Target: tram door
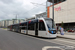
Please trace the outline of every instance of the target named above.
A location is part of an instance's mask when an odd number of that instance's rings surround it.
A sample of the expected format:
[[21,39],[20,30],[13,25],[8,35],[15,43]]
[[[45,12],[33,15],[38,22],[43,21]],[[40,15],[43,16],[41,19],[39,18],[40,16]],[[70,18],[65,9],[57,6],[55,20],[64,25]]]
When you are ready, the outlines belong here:
[[35,23],[35,35],[38,36],[38,23]]

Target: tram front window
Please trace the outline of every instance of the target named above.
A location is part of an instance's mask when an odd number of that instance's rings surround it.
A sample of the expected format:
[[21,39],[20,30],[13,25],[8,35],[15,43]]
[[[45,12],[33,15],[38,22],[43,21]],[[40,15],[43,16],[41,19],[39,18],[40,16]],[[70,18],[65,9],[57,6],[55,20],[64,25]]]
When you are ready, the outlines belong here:
[[47,19],[46,21],[45,19],[48,29],[49,29],[49,33],[54,34],[56,34],[56,31],[53,27],[53,22],[54,24],[53,20],[49,19]]
[[47,24],[49,30],[52,29],[52,20],[46,20],[46,24]]

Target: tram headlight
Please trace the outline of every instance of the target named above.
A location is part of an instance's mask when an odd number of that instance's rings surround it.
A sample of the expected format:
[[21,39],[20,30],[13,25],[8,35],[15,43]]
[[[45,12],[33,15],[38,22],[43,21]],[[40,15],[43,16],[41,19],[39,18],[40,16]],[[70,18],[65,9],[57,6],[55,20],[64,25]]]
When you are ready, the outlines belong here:
[[47,31],[52,34],[56,34],[58,32],[55,30],[50,30],[52,31]]

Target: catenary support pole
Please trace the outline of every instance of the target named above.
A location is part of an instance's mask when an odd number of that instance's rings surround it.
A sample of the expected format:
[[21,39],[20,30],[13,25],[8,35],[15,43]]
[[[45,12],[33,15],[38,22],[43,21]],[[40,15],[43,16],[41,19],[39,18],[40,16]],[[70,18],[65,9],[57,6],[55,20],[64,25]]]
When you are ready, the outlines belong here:
[[[53,22],[54,20],[54,0],[52,0],[53,4],[52,8],[52,12]],[[54,21],[53,23],[53,29],[54,27]]]

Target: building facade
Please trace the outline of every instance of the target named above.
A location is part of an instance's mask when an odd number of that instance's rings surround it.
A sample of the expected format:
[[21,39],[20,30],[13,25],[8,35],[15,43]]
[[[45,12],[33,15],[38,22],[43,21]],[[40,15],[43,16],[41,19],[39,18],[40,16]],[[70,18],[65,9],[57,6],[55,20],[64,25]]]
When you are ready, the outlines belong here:
[[[54,20],[57,26],[61,26],[62,21],[64,24],[64,28],[66,29],[70,29],[75,30],[75,0],[67,0],[61,3],[55,4],[54,7]],[[46,16],[46,12],[40,14],[36,14],[36,18],[44,17],[53,18],[52,15],[53,11],[52,10],[52,5],[48,7],[47,10],[47,14]],[[43,14],[44,14],[44,15],[43,16]]]
[[[67,0],[61,3],[55,4],[54,7],[54,20],[57,26],[60,26],[63,21],[64,25],[65,30],[66,29],[70,29],[75,30],[75,0]],[[49,17],[50,18],[52,18],[52,12],[53,14],[52,9],[52,5],[48,7],[49,11],[48,9],[49,13],[48,11]]]
[[10,25],[20,23],[26,21],[23,19],[14,19],[10,20],[4,20],[0,21],[0,27],[4,28],[3,27],[5,28]]

